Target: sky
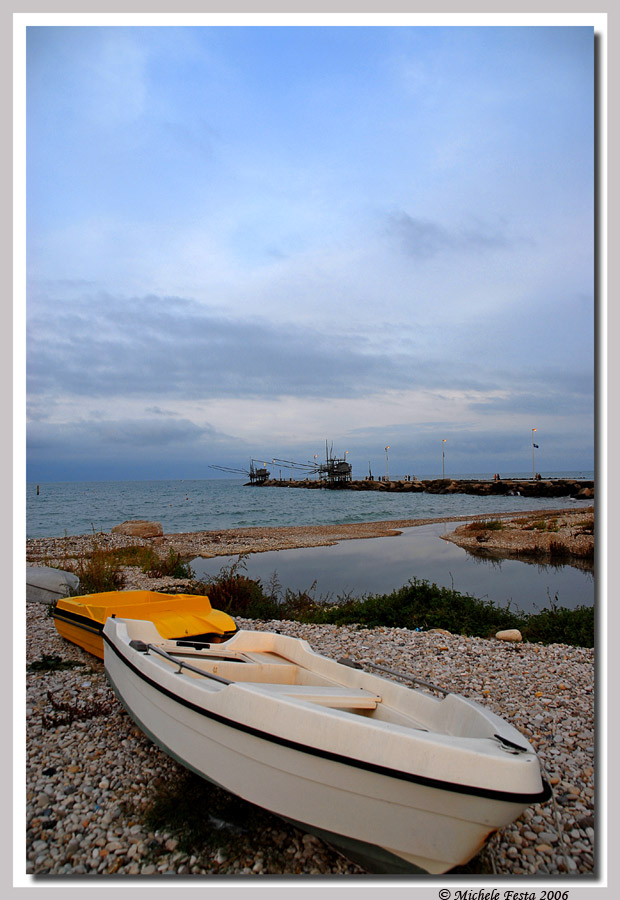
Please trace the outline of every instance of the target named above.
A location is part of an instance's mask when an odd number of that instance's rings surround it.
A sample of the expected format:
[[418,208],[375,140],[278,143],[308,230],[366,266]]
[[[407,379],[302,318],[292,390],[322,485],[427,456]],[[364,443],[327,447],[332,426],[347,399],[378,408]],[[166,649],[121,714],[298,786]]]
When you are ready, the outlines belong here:
[[35,25],[26,29],[26,305],[27,478],[33,481],[216,477],[213,465],[247,468],[251,459],[285,458],[305,462],[329,448],[352,463],[354,477],[384,473],[389,445],[389,473],[430,477],[445,474],[532,471],[532,437],[538,472],[591,469],[594,464],[595,299],[594,294],[594,32],[587,26],[88,26]]

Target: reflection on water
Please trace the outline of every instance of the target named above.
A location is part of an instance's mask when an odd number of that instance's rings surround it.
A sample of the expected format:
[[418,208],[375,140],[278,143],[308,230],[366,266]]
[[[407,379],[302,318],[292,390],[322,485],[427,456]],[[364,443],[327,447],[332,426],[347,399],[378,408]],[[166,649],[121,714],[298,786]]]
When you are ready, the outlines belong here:
[[572,567],[590,575],[594,575],[594,559],[568,556],[560,562],[558,557],[542,562],[540,557],[508,552],[500,557],[490,550],[465,548],[467,553],[473,560],[481,563],[501,566],[507,559],[516,560],[535,567],[542,573],[552,570],[558,572],[563,570],[567,567]]
[[[247,557],[246,575],[268,583],[275,573],[283,589],[310,590],[316,580],[316,597],[359,596],[378,593],[389,593],[415,577],[480,598],[489,599],[500,607],[509,605],[533,613],[548,606],[551,599],[568,608],[594,604],[594,574],[569,566],[543,565],[538,561],[531,565],[515,559],[484,558],[471,555],[451,542],[440,539],[442,534],[450,533],[459,523],[436,523],[406,529],[398,536],[343,541],[333,546],[253,553]],[[194,560],[191,564],[198,578],[217,575],[223,566],[235,561],[237,556]]]

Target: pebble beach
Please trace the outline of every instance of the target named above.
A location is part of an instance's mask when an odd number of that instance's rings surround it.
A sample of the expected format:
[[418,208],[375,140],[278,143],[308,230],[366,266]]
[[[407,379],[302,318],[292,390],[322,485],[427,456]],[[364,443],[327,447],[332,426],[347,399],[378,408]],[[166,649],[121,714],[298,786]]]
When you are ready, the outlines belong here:
[[[152,825],[153,799],[183,783],[187,772],[147,739],[133,723],[107,685],[102,661],[59,637],[45,603],[27,603],[26,748],[26,873],[37,876],[223,876],[245,879],[261,876],[373,876],[319,840],[221,791],[204,813],[212,824],[210,839],[202,846],[186,847],[178,830],[165,822]],[[259,622],[237,619],[238,627],[277,631],[307,640],[314,649],[332,658],[346,656],[410,673],[477,701],[512,723],[534,746],[555,796],[548,803],[528,808],[520,819],[494,836],[483,852],[453,875],[547,877],[595,876],[595,651],[558,644],[548,646],[472,638],[441,632],[416,632],[395,628],[366,629],[328,625],[306,625],[290,621]],[[54,670],[36,665],[45,657],[57,657],[74,667]],[[158,588],[133,572],[127,587]],[[43,560],[43,550],[29,541],[30,564]],[[221,553],[229,552],[228,540],[220,534]],[[47,545],[44,564],[50,565],[53,548]]]

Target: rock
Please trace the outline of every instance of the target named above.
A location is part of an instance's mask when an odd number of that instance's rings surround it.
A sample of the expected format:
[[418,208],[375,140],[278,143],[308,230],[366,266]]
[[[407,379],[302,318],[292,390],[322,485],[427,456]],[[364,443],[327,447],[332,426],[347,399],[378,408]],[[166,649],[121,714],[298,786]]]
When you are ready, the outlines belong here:
[[553,854],[553,847],[546,843],[540,843],[536,846],[536,850],[541,853],[545,853],[545,854],[549,855]]
[[551,832],[545,831],[541,831],[538,835],[538,840],[545,844],[553,844],[557,842],[559,838],[557,834]]
[[517,629],[508,629],[501,631],[497,632],[495,636],[498,640],[509,642],[519,642],[523,641],[521,632]]
[[115,526],[111,529],[111,533],[142,537],[153,537],[163,535],[163,529],[161,523],[157,522],[152,522],[144,520],[128,520],[119,525]]
[[588,487],[584,487],[584,488],[578,491],[575,495],[575,499],[592,499],[594,496],[594,492],[593,488]]

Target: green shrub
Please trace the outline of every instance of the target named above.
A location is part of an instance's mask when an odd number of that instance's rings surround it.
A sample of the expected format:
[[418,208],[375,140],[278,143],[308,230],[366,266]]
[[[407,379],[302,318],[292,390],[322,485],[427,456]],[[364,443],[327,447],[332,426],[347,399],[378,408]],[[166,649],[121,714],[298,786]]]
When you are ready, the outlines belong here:
[[480,600],[452,589],[442,588],[425,580],[414,579],[406,585],[386,595],[378,595],[357,599],[350,599],[331,608],[328,620],[336,624],[348,624],[357,623],[370,628],[383,626],[425,630],[443,628],[453,633],[487,637],[504,628],[518,627],[519,617],[509,610],[497,607],[490,601]]
[[550,607],[536,613],[528,615],[521,629],[524,639],[532,642],[549,643],[560,643],[576,646],[593,647],[595,640],[595,614],[594,607],[579,606],[571,610],[557,605],[557,596],[548,602]]

